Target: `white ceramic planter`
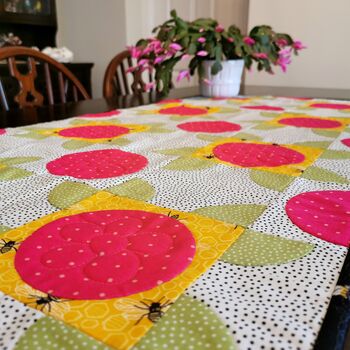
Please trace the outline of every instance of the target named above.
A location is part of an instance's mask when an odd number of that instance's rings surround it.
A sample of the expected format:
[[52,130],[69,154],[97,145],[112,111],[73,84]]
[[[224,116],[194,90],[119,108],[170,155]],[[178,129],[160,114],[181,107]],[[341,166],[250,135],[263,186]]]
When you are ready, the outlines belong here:
[[[204,71],[204,75],[203,79],[200,79],[200,92],[202,96],[209,97],[233,97],[238,95],[240,89],[241,79],[243,71],[244,65],[244,60],[233,60],[223,61],[222,64],[223,68],[218,74],[214,75],[211,74],[211,67],[215,61],[213,60],[203,62]],[[209,80],[209,83],[204,82]]]

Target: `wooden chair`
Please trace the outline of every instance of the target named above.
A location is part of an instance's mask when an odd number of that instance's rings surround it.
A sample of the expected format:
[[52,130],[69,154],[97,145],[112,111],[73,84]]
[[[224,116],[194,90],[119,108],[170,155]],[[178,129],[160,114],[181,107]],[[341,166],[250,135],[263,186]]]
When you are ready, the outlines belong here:
[[132,73],[127,73],[127,69],[136,65],[136,61],[132,59],[129,51],[125,50],[114,57],[110,62],[105,72],[103,87],[103,96],[106,98],[110,98],[118,96],[136,95],[145,92],[146,81],[149,83],[153,82],[153,76],[152,72],[145,73],[141,74],[138,70]]
[[[9,78],[4,77],[0,77],[0,102],[4,110],[8,110],[13,107],[18,106],[21,108],[29,106],[34,106],[51,105],[59,103],[65,103],[69,101],[76,101],[84,99],[91,99],[83,86],[75,76],[62,64],[39,51],[24,47],[5,47],[0,49],[0,61],[6,61],[9,71]],[[40,76],[41,80],[37,78]]]

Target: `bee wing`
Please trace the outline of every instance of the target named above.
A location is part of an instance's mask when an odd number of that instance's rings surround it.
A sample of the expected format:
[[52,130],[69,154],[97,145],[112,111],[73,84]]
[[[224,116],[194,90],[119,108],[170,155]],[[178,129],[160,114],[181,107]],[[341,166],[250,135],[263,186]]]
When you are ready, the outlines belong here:
[[34,296],[40,297],[44,297],[48,294],[46,294],[38,290],[33,289],[33,288],[26,284],[21,284],[16,286],[15,291],[18,295],[26,298],[27,300],[28,298],[28,302],[36,300]]
[[122,313],[125,318],[132,320],[137,320],[145,314],[148,314],[149,311],[147,307],[139,301],[133,299],[127,298],[120,298],[122,299],[117,299],[114,303],[114,307]]

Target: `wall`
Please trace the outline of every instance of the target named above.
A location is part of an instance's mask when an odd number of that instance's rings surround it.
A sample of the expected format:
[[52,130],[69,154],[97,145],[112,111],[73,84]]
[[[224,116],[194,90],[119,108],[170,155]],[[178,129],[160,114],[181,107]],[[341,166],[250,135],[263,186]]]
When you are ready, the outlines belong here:
[[103,75],[108,63],[115,54],[125,48],[126,42],[125,6],[125,0],[60,0],[56,1],[58,22],[57,46],[66,46],[74,52],[74,61],[79,62],[94,62],[94,66],[92,72],[92,78],[93,96],[96,98],[102,96],[102,91]]
[[249,27],[259,24],[270,24],[276,31],[290,33],[296,39],[300,39],[308,46],[307,50],[302,51],[299,57],[295,57],[286,74],[280,72],[277,68],[274,76],[264,73],[253,72],[246,74],[246,84],[261,86],[281,86],[338,89],[350,89],[350,71],[349,67],[350,47],[348,43],[350,4],[350,0],[338,0],[334,1],[324,0],[250,0],[249,21]]

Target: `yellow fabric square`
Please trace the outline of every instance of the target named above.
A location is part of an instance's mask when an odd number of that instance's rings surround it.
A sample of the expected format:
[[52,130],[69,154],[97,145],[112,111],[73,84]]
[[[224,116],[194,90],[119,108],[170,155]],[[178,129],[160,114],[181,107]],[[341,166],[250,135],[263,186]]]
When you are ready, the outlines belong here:
[[218,163],[227,165],[235,167],[246,168],[250,168],[260,170],[268,171],[276,173],[284,174],[292,176],[298,176],[318,158],[323,151],[322,149],[317,148],[300,146],[292,145],[276,145],[275,147],[281,146],[300,153],[304,156],[304,161],[294,164],[289,164],[278,166],[268,167],[270,166],[262,166],[246,167],[234,164],[220,159],[214,156],[213,152],[216,146],[222,145],[230,143],[240,143],[244,142],[248,143],[252,143],[256,145],[274,145],[271,143],[256,141],[243,141],[240,139],[232,138],[228,138],[213,143],[206,146],[193,153],[192,156],[198,158],[202,159],[206,159],[209,161],[214,161]]
[[[3,234],[2,239],[7,242],[12,241],[17,242],[16,249],[10,249],[5,253],[0,255],[0,287],[1,291],[30,306],[41,310],[45,313],[69,324],[112,347],[119,349],[129,349],[151,328],[153,324],[148,317],[141,316],[148,312],[134,306],[140,306],[161,300],[173,303],[184,291],[188,287],[218,259],[243,232],[243,228],[194,214],[176,211],[155,206],[147,203],[113,195],[102,191],[66,209],[49,215]],[[37,304],[33,296],[45,297],[47,294],[34,289],[22,280],[14,265],[15,252],[25,240],[41,227],[58,219],[81,213],[101,210],[140,210],[172,217],[185,225],[194,237],[196,244],[196,251],[192,261],[185,270],[172,279],[149,290],[119,298],[99,300],[63,300],[50,302],[50,308]],[[152,315],[154,320],[160,315],[156,313]],[[168,309],[164,308],[163,313]]]

